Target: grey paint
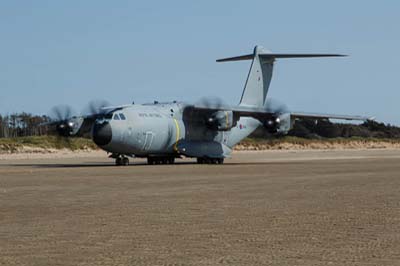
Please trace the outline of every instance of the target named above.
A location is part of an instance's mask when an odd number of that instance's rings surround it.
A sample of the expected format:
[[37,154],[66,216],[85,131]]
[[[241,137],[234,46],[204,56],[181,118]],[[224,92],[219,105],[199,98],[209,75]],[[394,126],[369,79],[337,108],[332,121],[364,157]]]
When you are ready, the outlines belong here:
[[[253,54],[218,60],[218,62],[244,60],[252,60],[252,62],[239,106],[208,107],[204,106],[199,106],[176,102],[170,103],[116,106],[104,108],[107,112],[116,114],[123,113],[127,120],[118,120],[102,117],[74,118],[82,129],[78,130],[74,129],[74,135],[77,131],[82,135],[96,123],[102,123],[106,120],[110,124],[112,131],[112,137],[110,142],[100,148],[116,155],[122,154],[141,157],[156,156],[178,156],[223,158],[229,157],[233,147],[264,123],[268,118],[278,122],[277,127],[277,133],[285,133],[289,131],[297,117],[328,118],[332,117],[342,119],[366,120],[366,117],[299,113],[287,113],[283,114],[269,113],[266,108],[265,101],[272,76],[274,58],[330,56],[338,55],[294,54],[273,54],[256,45]],[[210,126],[209,119],[218,121],[218,126]]]
[[260,46],[255,46],[251,65],[246,82],[240,102],[240,105],[260,107],[264,105],[266,97],[271,80],[272,76],[274,58],[260,58],[259,55],[267,52]]

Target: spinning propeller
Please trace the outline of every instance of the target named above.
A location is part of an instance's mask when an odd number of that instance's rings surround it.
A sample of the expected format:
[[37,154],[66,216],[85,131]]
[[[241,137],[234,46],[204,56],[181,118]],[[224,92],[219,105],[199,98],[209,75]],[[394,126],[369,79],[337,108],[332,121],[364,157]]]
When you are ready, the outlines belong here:
[[199,100],[196,104],[196,106],[203,108],[204,108],[209,111],[194,113],[191,114],[194,116],[198,116],[196,117],[201,119],[209,128],[216,129],[220,126],[220,121],[225,120],[226,111],[230,112],[230,108],[231,109],[228,105],[223,102],[223,100],[217,97],[205,97]]
[[106,109],[103,108],[111,105],[105,100],[91,100],[85,108],[84,107],[83,114],[84,114],[88,116],[98,116],[103,115],[106,113]]
[[70,106],[66,105],[59,105],[52,108],[49,115],[51,120],[51,124],[55,124],[55,129],[58,135],[61,136],[65,137],[69,136],[73,129],[74,125],[74,113],[73,109]]
[[272,114],[267,117],[269,118],[264,119],[263,124],[267,131],[271,133],[275,133],[282,132],[285,127],[285,130],[288,126],[288,122],[290,125],[290,117],[288,107],[284,104],[277,100],[272,98],[268,98],[264,106],[267,113],[268,113]]
[[225,104],[221,98],[215,97],[204,97],[200,99],[196,105],[197,106],[201,106],[209,109],[222,110],[228,110],[231,108],[226,104]]
[[272,113],[281,114],[289,112],[288,107],[283,103],[277,100],[272,98],[268,98],[266,101],[265,105],[264,105],[267,112]]
[[82,124],[83,117],[90,117],[95,119],[102,116],[106,113],[106,109],[103,108],[110,105],[106,100],[94,100],[89,102],[87,106],[83,109],[82,116],[76,116],[76,114],[70,106],[66,105],[59,105],[52,108],[49,116],[51,120],[46,124],[55,126],[55,130],[59,136],[64,137],[68,137],[72,136],[77,133]]

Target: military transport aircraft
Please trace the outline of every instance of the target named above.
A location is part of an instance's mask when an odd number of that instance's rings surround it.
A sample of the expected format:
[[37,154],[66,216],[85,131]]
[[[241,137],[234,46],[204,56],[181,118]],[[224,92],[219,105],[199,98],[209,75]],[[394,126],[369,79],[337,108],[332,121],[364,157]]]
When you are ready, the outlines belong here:
[[358,120],[365,121],[369,117],[295,112],[270,109],[266,98],[272,76],[275,59],[294,58],[327,57],[344,56],[337,54],[285,54],[273,53],[256,45],[253,53],[245,55],[217,60],[217,62],[223,62],[245,60],[252,60],[251,65],[239,104],[234,106],[225,105],[218,102],[211,103],[207,102],[192,104],[174,101],[169,103],[135,104],[116,106],[103,106],[87,115],[70,117],[56,109],[59,118],[50,122],[59,134],[66,137],[80,136],[89,137],[102,149],[110,153],[110,158],[114,158],[117,165],[129,165],[128,157],[146,157],[149,164],[173,164],[176,158],[188,157],[197,158],[197,162],[201,164],[222,164],[225,158],[230,157],[233,147],[259,127],[265,127],[270,133],[285,134],[290,130],[297,118],[329,119]]

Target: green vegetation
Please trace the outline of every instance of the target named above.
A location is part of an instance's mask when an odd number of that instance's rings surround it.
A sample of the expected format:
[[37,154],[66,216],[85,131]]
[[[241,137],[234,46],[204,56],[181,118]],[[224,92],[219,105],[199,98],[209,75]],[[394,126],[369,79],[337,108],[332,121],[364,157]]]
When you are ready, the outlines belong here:
[[[251,136],[240,143],[242,147],[275,148],[283,148],[293,146],[301,148],[307,147],[316,148],[330,148],[335,146],[340,147],[370,147],[393,146],[400,147],[400,128],[389,124],[380,123],[375,121],[367,121],[361,124],[351,124],[333,123],[327,120],[304,119],[300,119],[295,122],[293,129],[289,131],[287,136],[283,136],[271,134],[264,128],[260,127]],[[54,149],[84,150],[91,149],[97,149],[96,145],[89,139],[81,138],[68,138],[57,137],[54,129],[42,124],[49,121],[49,117],[34,115],[26,113],[17,113],[9,115],[0,115],[0,153],[18,152],[22,152],[36,149],[36,151]]]
[[53,136],[30,136],[28,137],[2,138],[0,138],[0,151],[15,152],[22,149],[24,147],[29,147],[47,149],[61,149],[78,150],[97,149],[97,147],[90,139],[80,138],[64,138]]
[[[362,137],[340,138],[325,138],[313,139],[289,136],[267,138],[245,138],[238,146],[247,147],[259,147],[256,149],[280,149],[283,147],[321,148],[334,147],[357,147],[362,148],[369,147],[373,147],[380,144],[385,143],[385,146],[392,147],[400,147],[400,138],[366,138]],[[89,139],[81,138],[64,138],[53,136],[29,136],[31,137],[0,138],[0,153],[15,153],[27,151],[33,151],[29,149],[41,149],[45,150],[56,149],[66,149],[74,151],[83,150],[94,150],[99,148]]]
[[[400,139],[400,128],[389,124],[380,123],[375,121],[367,121],[361,124],[355,124],[333,123],[327,120],[318,120],[306,118],[307,119],[302,119],[296,120],[292,129],[288,132],[288,136],[296,137],[315,140],[322,139],[326,140],[329,139],[347,138],[352,139],[356,138],[363,139],[378,139],[382,140],[387,139]],[[260,127],[250,137],[256,138],[273,139],[281,139],[282,136],[270,135],[264,128]]]
[[385,148],[394,149],[400,149],[400,138],[368,138],[362,137],[340,138],[313,138],[315,139],[289,136],[284,137],[267,139],[263,138],[248,138],[239,143],[235,148],[237,150],[285,150],[292,149],[296,150],[313,149],[387,149]]
[[345,138],[341,137],[335,138],[320,138],[316,139],[306,138],[291,136],[285,136],[283,137],[265,139],[267,138],[256,138],[252,137],[244,139],[241,144],[251,145],[252,144],[264,144],[272,146],[277,145],[281,143],[286,143],[300,145],[308,145],[316,143],[344,144],[355,142],[362,143],[378,143],[383,142],[393,144],[400,144],[400,138],[375,138],[355,137]]
[[356,137],[365,138],[374,138],[385,139],[400,138],[400,128],[387,124],[381,123],[374,121],[367,121],[359,125],[353,124],[333,123],[327,120],[320,120],[316,123],[314,119],[301,119],[295,123],[293,128],[288,135],[309,138],[348,138]]

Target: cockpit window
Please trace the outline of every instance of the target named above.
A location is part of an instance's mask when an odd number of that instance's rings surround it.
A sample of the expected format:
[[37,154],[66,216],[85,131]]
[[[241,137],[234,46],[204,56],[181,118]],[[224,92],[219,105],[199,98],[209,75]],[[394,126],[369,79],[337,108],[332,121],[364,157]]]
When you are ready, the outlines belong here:
[[120,116],[119,118],[118,114],[115,114],[114,116],[114,120],[120,120]]
[[126,118],[124,114],[123,113],[119,113],[119,115],[121,119],[122,120],[126,120]]

